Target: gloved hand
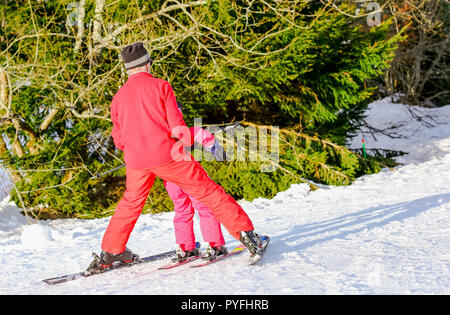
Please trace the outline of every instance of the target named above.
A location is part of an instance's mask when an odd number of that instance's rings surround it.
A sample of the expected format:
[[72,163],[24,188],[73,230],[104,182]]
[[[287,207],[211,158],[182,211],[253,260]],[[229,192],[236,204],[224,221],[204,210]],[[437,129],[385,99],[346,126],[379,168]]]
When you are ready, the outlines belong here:
[[217,139],[216,139],[214,143],[211,147],[205,147],[205,150],[213,154],[215,160],[218,161],[226,161],[227,159],[225,152],[223,148],[220,144]]

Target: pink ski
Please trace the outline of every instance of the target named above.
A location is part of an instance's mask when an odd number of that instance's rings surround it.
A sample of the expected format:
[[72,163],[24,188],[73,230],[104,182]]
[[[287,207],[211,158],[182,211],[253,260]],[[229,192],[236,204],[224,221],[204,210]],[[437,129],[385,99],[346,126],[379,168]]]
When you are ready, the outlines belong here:
[[167,264],[162,266],[157,269],[161,270],[166,269],[171,269],[180,266],[198,259],[202,257],[199,254],[198,256],[194,256],[186,258],[186,260],[180,262],[172,263]]
[[243,252],[246,248],[244,245],[240,245],[238,246],[228,253],[224,255],[218,256],[217,258],[210,260],[207,261],[203,263],[191,266],[193,268],[203,267],[221,260],[231,256],[239,254]]

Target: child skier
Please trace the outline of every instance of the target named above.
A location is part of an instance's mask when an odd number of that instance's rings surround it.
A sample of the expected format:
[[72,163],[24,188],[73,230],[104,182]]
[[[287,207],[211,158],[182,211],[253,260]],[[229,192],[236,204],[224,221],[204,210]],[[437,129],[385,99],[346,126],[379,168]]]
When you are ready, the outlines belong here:
[[245,245],[253,257],[262,256],[263,252],[262,246],[263,240],[254,230],[252,222],[240,205],[209,177],[198,162],[192,159],[192,155],[185,153],[181,159],[173,156],[180,146],[190,147],[194,142],[178,108],[173,90],[167,81],[153,77],[150,71],[152,61],[142,43],[138,42],[125,47],[121,53],[128,75],[128,80],[118,91],[113,98],[111,105],[111,119],[114,125],[111,133],[116,147],[123,151],[126,167],[126,189],[123,197],[117,206],[103,237],[101,255],[96,257],[87,269],[87,273],[98,273],[110,268],[114,263],[129,264],[139,261],[139,257],[126,247],[129,237],[140,214],[156,176],[174,184],[213,212],[214,216],[228,231],[233,236]]
[[[205,253],[202,258],[206,260],[211,260],[218,256],[226,254],[227,250],[224,245],[225,243],[220,224],[214,217],[211,210],[190,196],[178,186],[168,181],[163,181],[168,193],[174,204],[175,217],[173,221],[174,225],[176,240],[178,246],[176,254],[172,261],[177,262],[185,260],[187,257],[196,256],[200,254],[196,245],[193,227],[193,217],[196,209],[199,215],[201,232],[204,241],[208,243]],[[214,153],[223,152],[223,149],[211,133],[204,129],[199,127],[190,127],[190,131],[193,136],[194,142],[200,144],[218,160],[224,159],[223,156]],[[183,108],[178,101],[177,103],[181,113]]]

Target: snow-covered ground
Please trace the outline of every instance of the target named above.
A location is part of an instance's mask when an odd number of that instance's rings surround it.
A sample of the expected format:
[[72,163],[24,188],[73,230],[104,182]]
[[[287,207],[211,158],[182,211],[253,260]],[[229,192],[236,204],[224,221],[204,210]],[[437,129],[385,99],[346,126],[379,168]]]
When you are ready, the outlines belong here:
[[[396,138],[391,138],[378,133],[374,137],[366,130],[348,142],[350,147],[360,148],[362,136],[368,148],[401,150],[410,154],[396,158],[403,164],[392,170],[386,169],[377,174],[362,177],[349,186],[327,187],[311,192],[305,184],[294,185],[271,200],[261,198],[252,202],[240,201],[259,232],[266,233],[271,237],[271,244],[262,262],[256,266],[247,266],[247,253],[204,268],[194,269],[186,266],[164,271],[156,269],[165,261],[156,262],[53,286],[43,283],[41,279],[81,271],[91,262],[91,251],[99,251],[101,239],[109,219],[84,220],[76,219],[44,221],[29,226],[18,208],[6,199],[0,203],[0,294],[188,294],[192,295],[329,294],[450,294],[450,106],[431,109],[418,109],[390,103],[389,98],[370,104],[367,120],[369,125],[377,129],[388,129]],[[174,248],[173,213],[140,216],[128,244],[129,248],[143,256],[168,250]],[[224,231],[229,248],[238,244]],[[422,116],[422,123],[412,119],[412,114]],[[196,234],[200,237],[197,223]]]

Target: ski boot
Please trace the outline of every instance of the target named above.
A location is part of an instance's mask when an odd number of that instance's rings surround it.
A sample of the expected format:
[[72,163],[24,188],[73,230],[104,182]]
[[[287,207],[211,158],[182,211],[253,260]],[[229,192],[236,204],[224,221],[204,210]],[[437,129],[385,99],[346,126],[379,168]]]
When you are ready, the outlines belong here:
[[119,254],[114,254],[102,251],[99,257],[96,253],[93,253],[93,260],[89,266],[86,271],[87,274],[92,274],[101,273],[109,269],[120,267],[118,266],[132,265],[140,261],[139,256],[135,254],[130,250],[126,247],[125,251]]
[[176,253],[175,257],[171,258],[171,262],[175,263],[179,263],[185,261],[187,258],[200,255],[200,251],[199,250],[200,244],[198,243],[196,243],[196,247],[194,249],[186,251],[182,249],[182,248],[179,244],[177,247]]
[[226,247],[222,245],[220,246],[214,247],[209,244],[208,245],[205,251],[204,255],[202,255],[202,260],[212,260],[218,257],[219,256],[224,255],[228,253],[228,251]]
[[250,256],[252,260],[255,259],[260,259],[264,253],[265,249],[265,244],[266,246],[270,238],[267,236],[258,234],[253,230],[251,231],[243,231],[239,232],[239,239],[246,247],[250,253],[251,255]]

